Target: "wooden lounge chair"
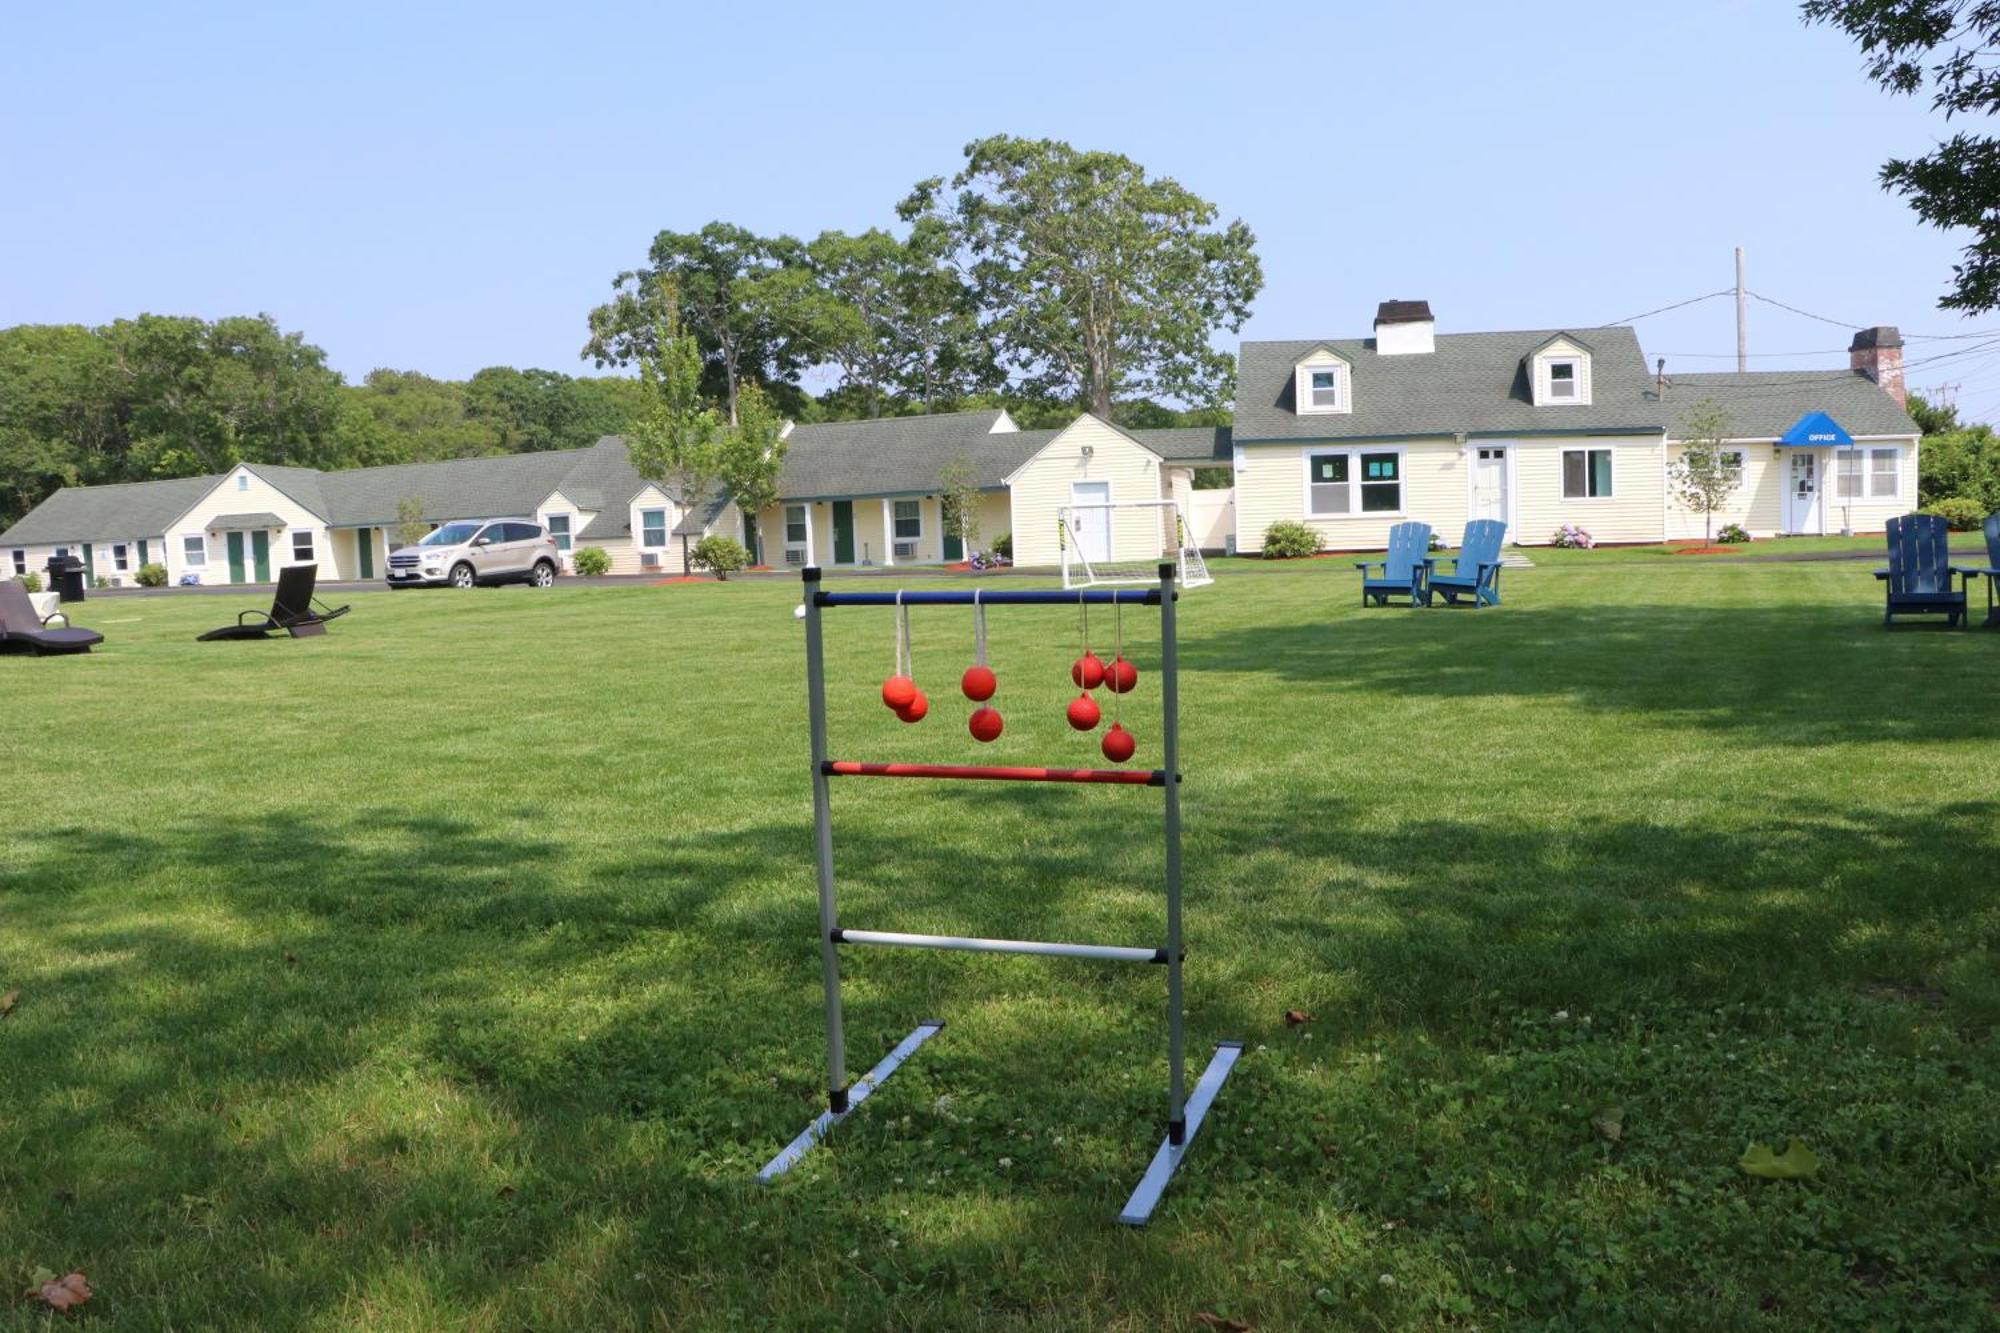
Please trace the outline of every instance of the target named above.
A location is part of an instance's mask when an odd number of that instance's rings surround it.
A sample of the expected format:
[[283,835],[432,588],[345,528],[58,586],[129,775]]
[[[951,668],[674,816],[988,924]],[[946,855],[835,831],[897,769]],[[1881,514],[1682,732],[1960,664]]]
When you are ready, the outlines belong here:
[[349,606],[329,607],[315,598],[316,564],[303,564],[281,569],[270,612],[251,610],[239,613],[237,623],[200,634],[197,641],[267,638],[273,632],[284,631],[294,638],[324,635],[325,624],[347,613]]
[[1987,627],[2000,627],[2000,590],[2000,513],[1989,514],[1984,521],[1983,530],[1987,548],[1987,566],[1966,571],[1971,576],[1984,576],[1987,602],[1987,614],[1984,623]]
[[[1899,615],[1945,614],[1948,626],[1958,626],[1968,617],[1965,585],[1975,572],[1950,565],[1948,521],[1941,515],[1914,513],[1887,519],[1886,531],[1889,568],[1875,570],[1875,577],[1886,584],[1885,628]],[[1962,576],[1962,581],[1954,588],[1954,576]]]
[[[38,613],[26,588],[18,580],[0,578],[0,652],[25,652],[43,655],[86,653],[104,637],[96,631],[71,626],[67,615],[59,610],[45,617]],[[50,628],[49,622],[61,618],[64,628]]]
[[[1430,566],[1429,549],[1432,529],[1426,524],[1412,521],[1397,524],[1390,529],[1388,547],[1382,560],[1355,563],[1362,576],[1362,605],[1367,606],[1371,598],[1379,605],[1388,606],[1390,596],[1407,596],[1411,606],[1429,605],[1429,593],[1426,581]],[[1371,576],[1369,570],[1381,568],[1380,576]]]
[[[1470,597],[1474,608],[1501,604],[1498,585],[1501,567],[1501,549],[1507,525],[1501,520],[1481,519],[1468,522],[1457,556],[1433,559],[1425,582],[1430,594],[1442,594],[1447,604],[1455,605],[1461,596]],[[1439,572],[1435,565],[1449,560],[1454,568],[1449,574]]]

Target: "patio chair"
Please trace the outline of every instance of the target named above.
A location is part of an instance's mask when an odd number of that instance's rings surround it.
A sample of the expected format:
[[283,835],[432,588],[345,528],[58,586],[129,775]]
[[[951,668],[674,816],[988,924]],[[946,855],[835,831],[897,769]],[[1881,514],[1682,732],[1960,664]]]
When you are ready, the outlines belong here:
[[1987,598],[1987,615],[1984,624],[1988,627],[2000,627],[2000,590],[2000,513],[1987,515],[1983,525],[1987,554],[1986,567],[1967,570],[1971,576],[1984,576]]
[[[1460,596],[1469,597],[1474,607],[1499,605],[1501,600],[1498,585],[1501,568],[1501,549],[1507,525],[1501,520],[1480,519],[1468,522],[1457,556],[1434,559],[1426,580],[1427,590],[1433,595],[1442,594],[1447,605],[1456,605]],[[1440,573],[1435,565],[1449,560],[1453,565],[1452,573]]]
[[[1388,547],[1382,560],[1355,563],[1362,576],[1362,605],[1367,606],[1372,598],[1378,605],[1387,606],[1391,596],[1407,596],[1411,607],[1429,604],[1429,593],[1426,581],[1430,566],[1429,551],[1432,530],[1428,524],[1411,521],[1396,524],[1390,529]],[[1371,577],[1369,570],[1380,567],[1382,574]]]
[[[71,626],[67,615],[59,610],[45,617],[39,614],[25,586],[13,578],[0,579],[0,652],[23,652],[45,655],[87,653],[104,638],[96,631]],[[63,629],[50,628],[49,621],[63,620]]]
[[[1875,577],[1885,583],[1886,596],[1884,626],[1890,626],[1897,615],[1940,614],[1947,616],[1947,626],[1959,626],[1967,617],[1967,600],[1965,586],[1975,572],[1950,565],[1948,522],[1940,515],[1913,513],[1887,519],[1886,534],[1889,568],[1874,571]],[[1963,576],[1960,585],[1952,586],[1956,576]]]
[[330,608],[315,598],[316,564],[303,564],[281,569],[270,612],[249,610],[238,613],[237,623],[200,634],[197,641],[262,639],[277,631],[284,631],[294,638],[323,635],[327,623],[347,613],[351,607]]

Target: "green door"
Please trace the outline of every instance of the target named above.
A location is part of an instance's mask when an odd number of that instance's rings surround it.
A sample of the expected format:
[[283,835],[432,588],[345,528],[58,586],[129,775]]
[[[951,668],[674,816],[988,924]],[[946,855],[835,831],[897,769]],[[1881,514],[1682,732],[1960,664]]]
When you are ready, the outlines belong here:
[[370,580],[374,577],[373,556],[373,542],[374,530],[370,528],[360,528],[356,534],[359,557],[359,574],[361,579]]
[[267,532],[259,530],[252,533],[252,543],[254,558],[256,581],[260,583],[270,582],[269,537]]
[[139,564],[142,568],[149,563],[148,542],[144,539],[140,539],[137,545],[138,551]]
[[749,557],[749,564],[753,566],[762,564],[758,536],[758,525],[754,516],[744,515],[744,544]]
[[832,513],[834,555],[834,564],[852,564],[855,560],[854,525],[853,503],[843,500],[833,502]]
[[948,562],[955,562],[964,559],[964,549],[962,540],[957,532],[948,529],[944,535],[943,544],[943,551],[944,559]]
[[86,585],[92,584],[95,575],[92,543],[85,542],[82,546],[83,573]]
[[245,571],[245,556],[243,534],[239,531],[229,531],[227,535],[228,560],[231,584],[240,584],[246,582]]

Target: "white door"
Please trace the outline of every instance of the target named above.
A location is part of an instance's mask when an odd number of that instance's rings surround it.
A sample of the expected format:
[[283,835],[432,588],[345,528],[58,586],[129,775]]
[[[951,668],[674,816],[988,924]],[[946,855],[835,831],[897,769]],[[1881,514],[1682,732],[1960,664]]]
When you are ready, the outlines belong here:
[[1477,447],[1473,477],[1472,518],[1508,521],[1508,461],[1506,447]]
[[1106,481],[1072,483],[1072,510],[1070,519],[1072,538],[1085,561],[1108,562],[1112,557],[1112,512],[1108,507],[1088,508],[1083,506],[1108,506],[1110,502],[1110,483]]
[[1789,451],[1786,530],[1795,534],[1819,534],[1824,531],[1821,510],[1823,479],[1820,474],[1818,450],[1796,449]]

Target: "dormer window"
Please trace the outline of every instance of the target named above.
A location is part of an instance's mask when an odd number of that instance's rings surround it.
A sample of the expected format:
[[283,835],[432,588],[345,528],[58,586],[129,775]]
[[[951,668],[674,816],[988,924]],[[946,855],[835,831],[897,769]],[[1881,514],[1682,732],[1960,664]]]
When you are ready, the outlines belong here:
[[1310,371],[1310,407],[1319,410],[1335,410],[1339,405],[1338,372],[1331,368]]
[[1530,374],[1532,401],[1538,406],[1588,405],[1591,401],[1591,353],[1588,347],[1567,334],[1558,334],[1548,338],[1523,359]]
[[1576,358],[1564,359],[1552,359],[1548,364],[1548,379],[1549,396],[1553,401],[1572,402],[1577,399],[1579,390],[1578,375],[1579,366]]
[[1326,348],[1321,348],[1295,365],[1295,403],[1298,414],[1346,413],[1350,411],[1351,378],[1348,364]]

